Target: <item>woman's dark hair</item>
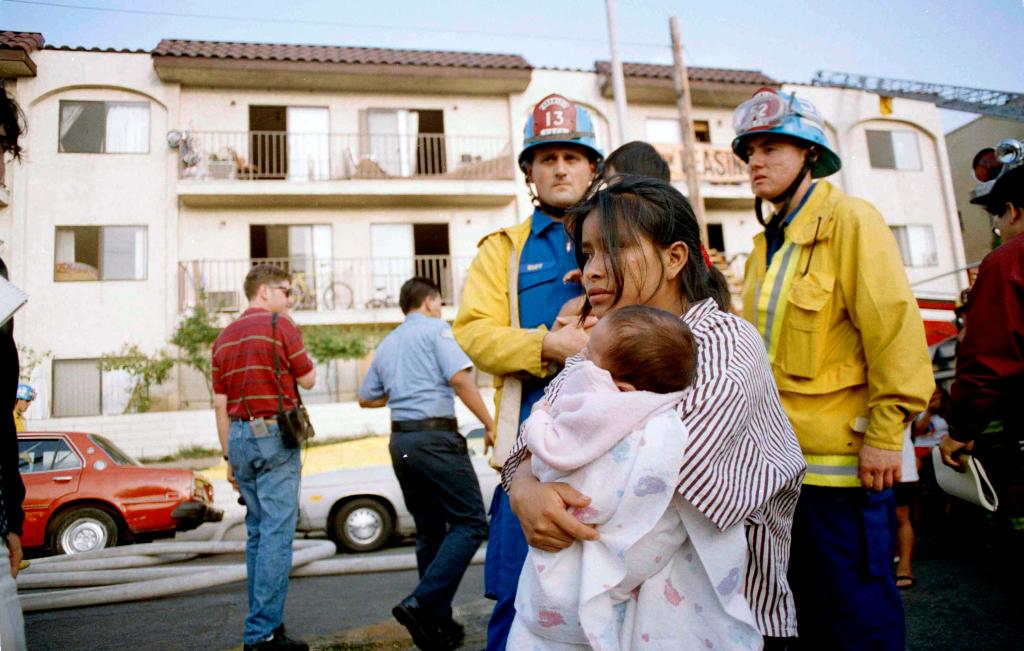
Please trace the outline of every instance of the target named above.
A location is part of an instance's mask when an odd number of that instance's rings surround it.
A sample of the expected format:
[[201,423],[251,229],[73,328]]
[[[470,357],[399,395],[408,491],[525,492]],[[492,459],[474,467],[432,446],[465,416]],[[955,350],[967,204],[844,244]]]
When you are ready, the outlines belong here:
[[25,131],[24,115],[16,102],[4,88],[0,85],[0,125],[4,129],[0,139],[0,154],[10,153],[14,159],[19,159],[22,150],[18,143],[19,138]]
[[713,265],[708,268],[708,275],[706,282],[710,297],[714,299],[720,310],[725,311],[731,311],[732,299],[732,295],[727,278],[716,266]]
[[621,146],[611,153],[605,160],[603,164],[605,169],[611,166],[617,174],[628,174],[651,177],[667,182],[671,180],[670,167],[653,146],[646,142],[640,141],[632,141]]
[[[624,282],[623,268],[619,259],[622,249],[639,245],[641,236],[648,238],[656,247],[665,248],[676,242],[684,242],[690,255],[680,277],[681,290],[689,302],[694,303],[713,296],[708,268],[701,253],[700,229],[689,201],[676,189],[664,181],[633,175],[619,175],[616,181],[596,191],[567,212],[565,225],[574,242],[577,264],[582,269],[586,261],[582,251],[583,224],[587,215],[593,211],[599,220],[601,236],[607,256],[607,265],[615,284],[614,304],[621,299]],[[590,312],[589,302],[583,307],[583,317]]]

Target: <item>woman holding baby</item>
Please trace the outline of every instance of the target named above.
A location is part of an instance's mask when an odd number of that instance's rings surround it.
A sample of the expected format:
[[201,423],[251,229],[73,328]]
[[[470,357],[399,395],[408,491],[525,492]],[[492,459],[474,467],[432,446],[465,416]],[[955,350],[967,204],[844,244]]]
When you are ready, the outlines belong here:
[[[764,636],[765,649],[782,649],[796,633],[795,611],[786,577],[792,519],[805,466],[800,449],[780,402],[761,338],[751,325],[715,304],[708,263],[702,252],[697,221],[687,200],[669,184],[648,178],[623,176],[596,192],[567,215],[566,231],[572,235],[587,297],[584,313],[601,319],[626,306],[644,305],[676,315],[689,328],[696,350],[691,383],[672,400],[672,416],[680,421],[674,430],[661,417],[658,432],[675,432],[686,441],[679,448],[668,512],[683,514],[682,549],[692,549],[705,565],[698,578],[718,591],[725,612],[735,607],[726,603],[731,594],[742,595],[752,630]],[[591,498],[564,481],[551,481],[556,475],[537,475],[530,458],[530,449],[521,438],[503,468],[502,479],[534,555],[568,550],[574,543],[615,537],[606,524],[590,525]],[[558,436],[559,395],[565,384],[606,391],[635,389],[636,382],[624,383],[607,368],[608,349],[592,359],[586,349],[566,362],[565,370],[548,386],[544,407],[557,416],[544,415],[544,436]],[[643,606],[644,590],[655,591],[644,579],[659,578],[657,592],[670,602],[660,619],[695,616],[676,585],[667,579],[674,569],[661,552],[645,577],[633,577],[632,598]],[[715,536],[740,536],[746,548],[738,581],[715,577],[711,567]],[[613,598],[620,630],[629,611]],[[601,348],[628,347],[618,334]],[[644,423],[637,422],[633,440],[644,441]],[[681,387],[646,388],[660,396]],[[656,365],[640,360],[631,373]],[[643,641],[656,649],[660,643],[644,634]],[[725,646],[747,646],[734,635],[731,643]],[[629,486],[612,494],[630,496]],[[672,640],[662,638],[660,645],[671,649]],[[630,567],[622,568],[628,580]]]

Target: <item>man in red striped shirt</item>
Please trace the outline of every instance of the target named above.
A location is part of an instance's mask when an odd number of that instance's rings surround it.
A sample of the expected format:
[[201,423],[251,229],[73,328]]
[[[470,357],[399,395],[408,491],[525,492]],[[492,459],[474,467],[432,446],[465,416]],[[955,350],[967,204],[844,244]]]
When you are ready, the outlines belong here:
[[[297,405],[297,385],[308,390],[315,385],[315,370],[303,344],[301,334],[287,315],[291,302],[291,276],[283,269],[270,265],[257,265],[248,272],[243,286],[250,305],[240,317],[221,332],[213,345],[212,375],[217,431],[228,467],[228,478],[239,490],[246,502],[248,603],[249,609],[244,631],[244,651],[308,651],[308,644],[284,636],[283,614],[292,557],[292,541],[296,524],[301,466],[299,448],[285,448],[276,421],[279,404],[286,412]],[[275,366],[281,370],[278,378]]]

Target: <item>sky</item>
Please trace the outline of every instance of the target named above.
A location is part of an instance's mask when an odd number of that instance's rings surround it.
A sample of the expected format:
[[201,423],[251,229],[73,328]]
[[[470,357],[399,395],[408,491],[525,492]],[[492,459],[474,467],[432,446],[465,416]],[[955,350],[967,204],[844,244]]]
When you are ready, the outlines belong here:
[[[773,0],[755,3],[745,0],[613,0],[620,56],[626,62],[672,63],[668,17],[678,15],[687,65],[761,70],[780,81],[807,82],[821,69],[1009,91],[1024,92],[1024,67],[1019,62],[1019,47],[1024,34],[1024,0]],[[268,42],[493,52],[520,54],[536,67],[591,69],[595,60],[609,59],[607,12],[605,0],[518,1],[299,0],[0,0],[0,30],[41,31],[49,45],[152,49],[163,38]],[[943,111],[943,125],[949,131],[975,116]]]

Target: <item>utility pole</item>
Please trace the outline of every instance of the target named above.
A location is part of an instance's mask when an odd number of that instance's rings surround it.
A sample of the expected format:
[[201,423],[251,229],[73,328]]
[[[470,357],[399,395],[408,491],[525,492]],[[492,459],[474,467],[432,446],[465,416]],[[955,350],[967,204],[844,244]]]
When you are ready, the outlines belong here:
[[696,158],[696,139],[694,134],[691,116],[692,109],[688,75],[684,61],[677,17],[672,15],[669,20],[674,62],[674,76],[677,105],[680,117],[680,130],[684,147],[683,162],[688,189],[688,197],[692,205],[700,228],[702,243],[707,244],[707,229],[703,201],[700,190],[700,180],[697,173]]
[[613,0],[606,0],[610,50],[611,58],[611,69],[614,99],[616,108],[619,141],[618,146],[626,143],[626,124],[627,120],[626,97],[623,70],[616,43],[616,33]]

